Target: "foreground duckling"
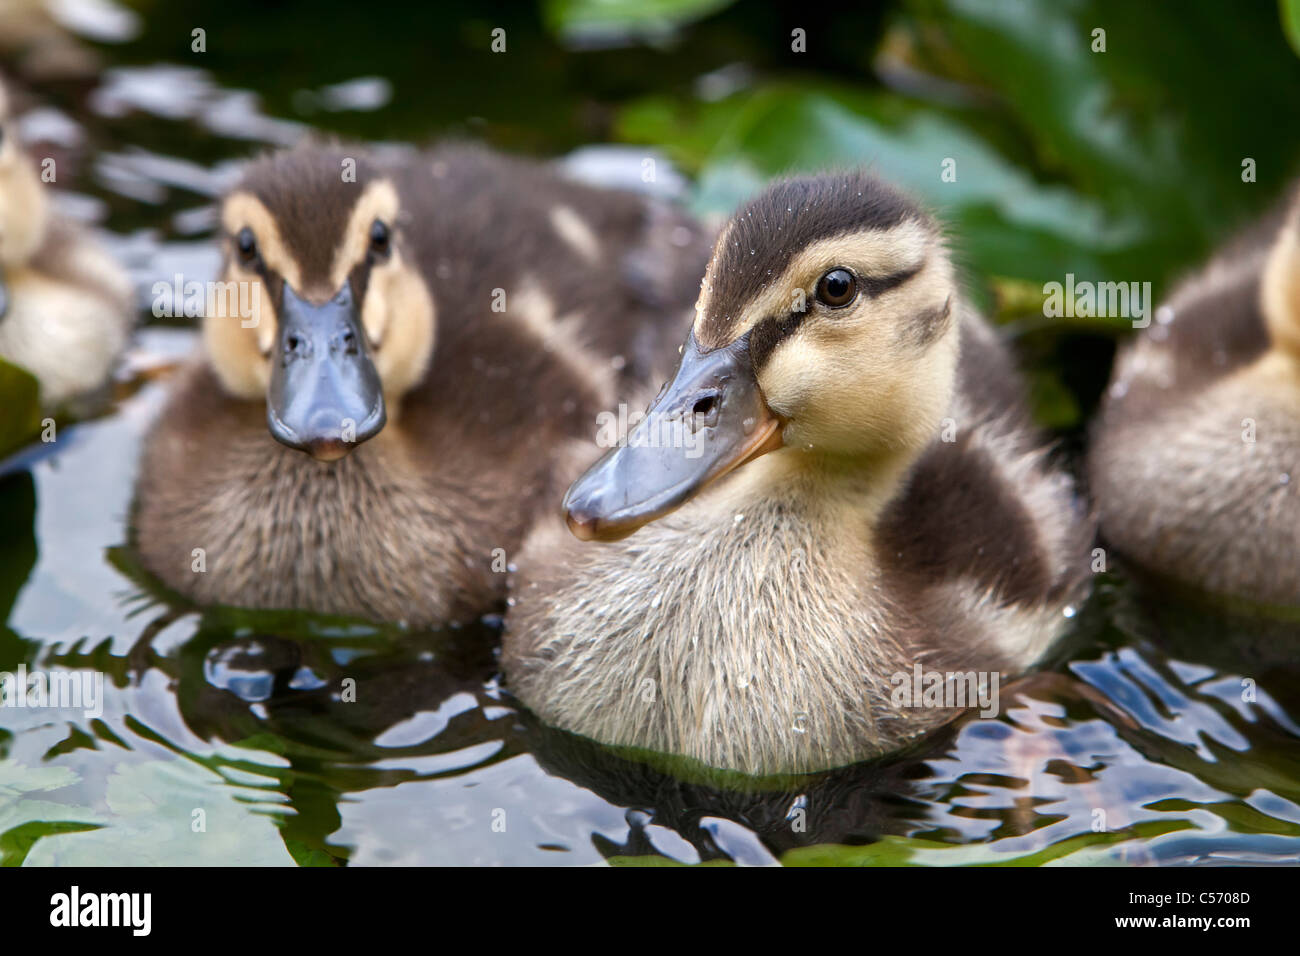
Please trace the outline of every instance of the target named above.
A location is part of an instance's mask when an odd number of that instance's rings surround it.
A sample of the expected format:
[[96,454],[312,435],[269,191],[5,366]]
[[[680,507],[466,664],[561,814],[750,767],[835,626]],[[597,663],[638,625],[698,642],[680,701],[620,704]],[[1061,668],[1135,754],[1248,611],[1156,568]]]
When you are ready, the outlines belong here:
[[1300,565],[1295,556],[1300,533],[1300,348],[1300,205],[1268,216],[1213,259],[1203,271],[1182,284],[1155,313],[1155,321],[1121,353],[1093,437],[1089,468],[1104,540],[1145,569],[1214,594],[1279,605],[1300,605]]
[[146,569],[197,602],[264,608],[295,608],[427,626],[463,620],[489,610],[504,594],[507,565],[538,509],[552,509],[563,489],[551,475],[551,456],[562,445],[590,436],[590,423],[632,386],[668,369],[673,345],[684,327],[707,247],[688,219],[639,197],[569,183],[545,167],[462,146],[380,158],[355,151],[308,145],[255,162],[219,208],[225,265],[203,323],[203,355],[182,376],[144,451],[134,517],[135,542]]
[[130,283],[118,265],[79,228],[55,215],[33,159],[23,152],[9,109],[7,91],[0,85],[0,357],[25,369],[37,378],[42,406],[53,411],[104,385],[127,340],[134,318]]
[[1070,604],[1082,598],[1089,531],[1068,477],[1052,466],[1028,421],[1007,351],[963,299],[939,229],[914,203],[863,173],[783,181],[745,206],[722,232],[709,263],[678,369],[631,437],[581,476],[563,499],[569,535],[558,518],[537,530],[525,545],[506,630],[503,660],[511,690],[546,722],[608,744],[648,749],[751,775],[820,770],[877,756],[955,715],[952,707],[908,706],[902,695],[919,665],[927,672],[1021,672],[1036,662],[1067,625]]

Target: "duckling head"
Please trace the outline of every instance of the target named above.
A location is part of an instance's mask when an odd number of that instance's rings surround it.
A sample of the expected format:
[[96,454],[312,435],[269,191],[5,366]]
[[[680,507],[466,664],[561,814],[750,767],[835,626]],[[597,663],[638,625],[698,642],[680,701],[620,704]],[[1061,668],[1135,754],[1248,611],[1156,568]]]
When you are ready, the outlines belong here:
[[49,203],[34,164],[22,149],[11,113],[8,92],[0,82],[0,268],[19,265],[27,261],[45,238],[49,216]]
[[957,355],[956,280],[939,228],[915,203],[864,173],[791,179],[777,184],[742,208],[721,233],[701,286],[694,322],[675,375],[624,444],[608,453],[569,489],[563,505],[570,530],[581,539],[616,540],[685,503],[714,481],[760,456],[777,453],[797,465],[850,461],[891,474],[930,443],[952,399]]
[[433,300],[402,228],[410,219],[394,179],[364,155],[310,145],[256,161],[220,206],[220,228],[224,251],[223,280],[209,296],[203,333],[210,361],[225,389],[235,397],[266,402],[268,428],[277,441],[324,461],[337,460],[382,430],[403,395],[422,379],[433,352],[435,331]]

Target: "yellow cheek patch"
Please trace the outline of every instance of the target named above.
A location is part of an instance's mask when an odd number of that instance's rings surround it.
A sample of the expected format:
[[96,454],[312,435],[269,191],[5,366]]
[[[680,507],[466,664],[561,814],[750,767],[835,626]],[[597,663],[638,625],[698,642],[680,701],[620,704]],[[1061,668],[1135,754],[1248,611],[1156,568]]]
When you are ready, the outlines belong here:
[[400,396],[422,380],[432,357],[436,335],[435,309],[431,294],[422,276],[407,264],[394,249],[391,260],[372,271],[362,309],[362,321],[374,351],[374,359],[386,396]]
[[202,327],[204,343],[209,362],[222,384],[232,395],[251,400],[264,397],[269,382],[270,368],[266,357],[274,339],[276,321],[260,278],[249,278],[247,273],[231,268],[223,280],[210,289]]

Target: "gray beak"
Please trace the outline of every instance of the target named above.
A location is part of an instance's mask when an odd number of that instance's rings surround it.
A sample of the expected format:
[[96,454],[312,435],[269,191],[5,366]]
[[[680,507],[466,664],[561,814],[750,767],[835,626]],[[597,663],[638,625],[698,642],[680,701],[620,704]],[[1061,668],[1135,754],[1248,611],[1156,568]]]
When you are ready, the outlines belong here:
[[380,432],[386,421],[382,384],[373,363],[350,285],[347,281],[330,301],[319,305],[306,302],[285,282],[267,400],[269,432],[280,442],[326,462],[340,459],[356,446]]
[[680,506],[712,482],[745,463],[782,445],[780,419],[769,409],[759,387],[750,358],[748,334],[732,344],[706,352],[701,351],[692,332],[672,382],[663,391],[623,445],[610,451],[569,488],[562,505],[570,531],[582,540],[617,540]]

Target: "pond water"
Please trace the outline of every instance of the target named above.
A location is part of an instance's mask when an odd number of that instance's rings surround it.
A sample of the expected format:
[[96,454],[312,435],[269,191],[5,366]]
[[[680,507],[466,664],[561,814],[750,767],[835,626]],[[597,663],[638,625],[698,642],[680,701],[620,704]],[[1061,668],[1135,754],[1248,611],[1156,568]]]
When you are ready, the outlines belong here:
[[[1120,571],[1099,575],[1095,596],[1077,615],[1077,629],[1043,670],[1003,690],[1001,714],[991,720],[970,716],[887,761],[739,790],[708,779],[682,779],[538,724],[511,699],[496,670],[497,619],[446,633],[418,633],[293,613],[267,614],[190,608],[139,573],[129,549],[127,520],[139,445],[165,395],[166,367],[194,347],[194,332],[150,322],[104,414],[60,429],[56,442],[26,449],[0,466],[0,668],[106,674],[101,712],[7,708],[0,712],[0,864],[546,864],[702,862],[1218,864],[1300,861],[1300,638],[1295,624],[1235,620],[1141,589]],[[157,27],[126,23],[93,82],[33,84],[48,105],[26,116],[23,133],[70,158],[63,208],[100,226],[139,284],[143,309],[153,281],[213,272],[211,201],[254,147],[292,141],[321,110],[345,116],[330,128],[415,141],[447,127],[446,117],[404,108],[388,127],[367,119],[402,83],[363,71],[311,85],[293,67],[239,73],[226,60],[201,68],[170,53]],[[555,153],[575,146],[585,135],[559,123],[552,140],[525,144]],[[507,118],[484,125],[493,141],[517,141]],[[337,699],[345,676],[356,681],[356,702]]]

